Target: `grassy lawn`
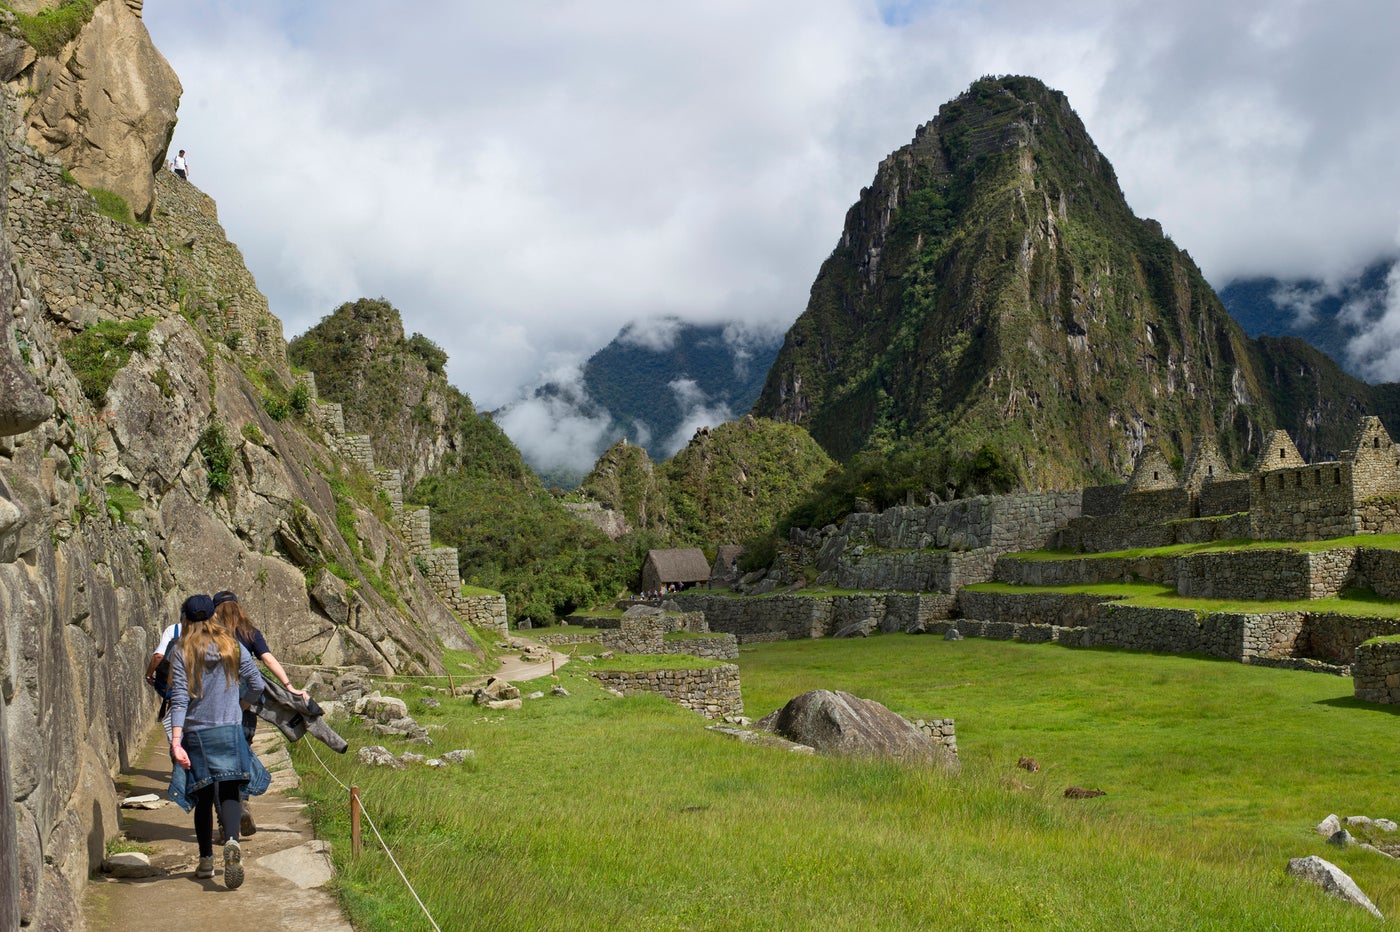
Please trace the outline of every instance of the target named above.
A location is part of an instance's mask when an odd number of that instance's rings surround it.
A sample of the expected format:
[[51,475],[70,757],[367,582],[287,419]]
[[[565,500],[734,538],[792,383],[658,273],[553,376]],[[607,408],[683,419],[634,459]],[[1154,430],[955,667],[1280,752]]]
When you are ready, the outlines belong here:
[[1297,600],[1233,600],[1184,597],[1177,594],[1174,587],[1145,582],[1121,582],[1057,586],[1026,586],[994,582],[974,584],[963,588],[972,592],[991,592],[1026,595],[1039,593],[1096,595],[1125,605],[1149,608],[1176,608],[1192,610],[1202,614],[1237,613],[1264,613],[1294,611],[1372,618],[1400,619],[1400,600],[1385,598],[1367,590],[1348,590],[1333,598]]
[[[808,688],[839,688],[883,702],[908,717],[955,717],[964,770],[959,776],[877,762],[843,761],[750,747],[706,731],[702,719],[656,697],[611,698],[575,663],[559,671],[572,696],[531,701],[518,713],[489,714],[458,700],[430,710],[408,695],[411,712],[434,730],[435,749],[474,748],[475,761],[446,770],[383,771],[358,765],[354,756],[321,755],[344,782],[360,785],[366,807],[442,928],[617,929],[1375,929],[1370,917],[1284,875],[1287,858],[1317,853],[1345,869],[1388,916],[1400,911],[1400,870],[1377,854],[1329,848],[1311,829],[1328,814],[1400,817],[1391,750],[1400,710],[1356,703],[1347,679],[1184,657],[900,635],[864,639],[783,642],[745,647],[740,654],[746,712],[756,719]],[[339,889],[359,929],[429,928],[367,829],[365,855],[350,860],[345,793],[300,746],[295,755],[321,836],[333,841]],[[1103,798],[1075,802],[1061,797],[1071,783],[1106,790]],[[384,740],[346,725],[352,748]],[[1022,754],[1039,759],[1034,775],[1013,766]]]

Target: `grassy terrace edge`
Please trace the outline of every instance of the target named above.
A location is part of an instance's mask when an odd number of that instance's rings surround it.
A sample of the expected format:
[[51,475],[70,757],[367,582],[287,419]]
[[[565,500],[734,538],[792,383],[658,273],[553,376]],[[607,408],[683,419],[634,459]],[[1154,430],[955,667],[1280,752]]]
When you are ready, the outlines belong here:
[[1315,541],[1289,541],[1269,540],[1259,541],[1242,538],[1193,544],[1179,544],[1153,548],[1139,548],[1105,552],[1083,553],[1064,550],[1045,549],[1007,554],[1002,558],[1036,562],[1106,559],[1134,559],[1158,557],[1174,557],[1208,553],[1239,552],[1255,550],[1286,550],[1298,552],[1319,552],[1350,547],[1383,550],[1400,550],[1400,534],[1363,534]]
[[1212,599],[1179,596],[1174,587],[1146,582],[1131,582],[1052,586],[1028,586],[994,582],[969,585],[962,591],[1022,595],[1048,594],[1097,596],[1126,606],[1191,610],[1201,614],[1262,614],[1294,612],[1373,618],[1400,618],[1400,600],[1387,599],[1368,590],[1348,590],[1335,598],[1265,601]]

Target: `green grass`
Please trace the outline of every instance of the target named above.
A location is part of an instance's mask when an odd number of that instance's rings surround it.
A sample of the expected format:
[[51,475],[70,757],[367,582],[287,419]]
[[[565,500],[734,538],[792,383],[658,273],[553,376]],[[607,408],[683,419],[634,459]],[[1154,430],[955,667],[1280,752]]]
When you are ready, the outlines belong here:
[[129,226],[138,226],[136,219],[128,203],[122,195],[106,189],[94,188],[89,190],[97,204],[98,212],[111,219]]
[[34,14],[17,12],[9,3],[1,4],[15,14],[17,28],[26,41],[41,55],[56,56],[70,40],[74,39],[92,17],[97,0],[62,0],[55,9],[41,10]]
[[611,658],[604,660],[600,659],[588,665],[590,669],[605,671],[634,671],[704,669],[722,666],[726,662],[694,657],[683,654],[618,654]]
[[1046,594],[1096,595],[1129,606],[1149,608],[1175,608],[1191,610],[1204,614],[1242,613],[1247,614],[1299,611],[1317,614],[1333,614],[1371,618],[1400,618],[1400,601],[1380,596],[1369,590],[1348,590],[1333,598],[1294,600],[1236,600],[1184,597],[1177,594],[1175,587],[1143,582],[1124,582],[1055,586],[1029,586],[992,582],[963,587],[970,592],[991,592],[1021,595]]
[[463,584],[461,588],[461,594],[465,597],[500,596],[500,592],[483,587]]
[[[991,641],[886,635],[853,641],[796,641],[751,646],[741,655],[746,711],[757,718],[809,688],[837,688],[875,699],[912,718],[956,718],[963,765],[961,776],[882,763],[828,759],[750,747],[706,731],[702,719],[655,696],[611,698],[576,664],[559,671],[572,696],[529,701],[519,713],[485,715],[464,701],[447,701],[431,718],[436,749],[473,748],[475,762],[443,771],[388,772],[359,765],[354,755],[322,756],[343,782],[359,785],[367,808],[441,928],[561,929],[1371,929],[1370,917],[1284,875],[1287,858],[1317,853],[1345,869],[1388,916],[1400,909],[1400,875],[1378,854],[1330,848],[1311,828],[1329,813],[1396,817],[1391,754],[1399,709],[1357,704],[1345,679],[1191,658]],[[364,856],[350,859],[345,792],[298,745],[294,750],[319,833],[333,843],[338,889],[358,929],[428,929],[428,924],[368,831]],[[1104,788],[1108,796],[1078,803],[1061,798],[1069,784]],[[352,746],[385,740],[346,724]],[[1013,767],[1022,754],[1041,761],[1035,775]],[[1029,785],[1025,791],[1001,785],[1009,775]]]
[[81,385],[85,396],[96,405],[105,405],[108,390],[117,373],[130,361],[133,352],[146,353],[150,347],[149,333],[155,322],[154,318],[146,317],[131,321],[99,321],[61,344],[61,353]]

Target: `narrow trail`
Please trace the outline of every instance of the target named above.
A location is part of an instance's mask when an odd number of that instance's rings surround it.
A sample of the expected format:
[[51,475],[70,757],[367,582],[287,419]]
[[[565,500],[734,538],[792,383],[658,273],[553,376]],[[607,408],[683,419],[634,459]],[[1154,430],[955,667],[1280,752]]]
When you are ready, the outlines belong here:
[[[268,792],[251,803],[259,831],[242,842],[246,880],[235,892],[224,888],[221,848],[215,848],[216,876],[209,880],[194,879],[197,855],[192,816],[166,798],[171,765],[162,728],[154,722],[136,769],[123,773],[118,781],[122,798],[155,793],[162,802],[157,809],[122,809],[122,826],[128,839],[147,847],[155,874],[141,879],[119,879],[98,875],[88,886],[83,913],[89,932],[130,929],[145,932],[189,932],[191,915],[206,910],[235,910],[237,928],[326,932],[354,932],[327,886],[333,875],[328,845],[316,839],[302,801],[288,794],[299,783],[283,737],[272,725],[261,723],[253,748],[274,777]],[[553,663],[523,661],[519,653],[503,656],[494,675],[514,683],[547,676],[570,660],[567,655],[551,651]],[[510,643],[518,650],[538,642],[513,636]]]

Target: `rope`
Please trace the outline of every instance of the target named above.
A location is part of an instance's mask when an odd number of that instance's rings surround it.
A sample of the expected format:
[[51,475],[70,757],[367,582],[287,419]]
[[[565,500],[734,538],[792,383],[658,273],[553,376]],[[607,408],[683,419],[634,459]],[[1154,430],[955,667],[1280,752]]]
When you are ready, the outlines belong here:
[[[360,810],[395,869],[433,928],[437,932],[442,932],[440,928],[418,894],[376,826],[361,796],[360,801]],[[325,772],[348,794],[352,790],[337,775],[328,768],[311,742],[306,742],[303,746],[307,747]]]

